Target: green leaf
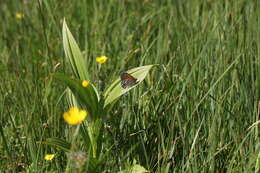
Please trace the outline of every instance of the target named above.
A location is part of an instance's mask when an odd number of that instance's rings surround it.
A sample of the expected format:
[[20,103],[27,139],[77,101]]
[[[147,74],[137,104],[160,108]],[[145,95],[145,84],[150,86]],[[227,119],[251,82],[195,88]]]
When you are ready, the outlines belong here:
[[90,114],[90,117],[95,117],[96,114],[97,116],[98,106],[98,98],[93,85],[91,84],[87,87],[86,88],[81,85],[81,81],[78,79],[73,79],[66,76],[62,74],[54,74],[54,77],[63,82],[69,87],[74,95],[77,99],[78,100],[80,100],[83,105],[86,106],[87,109]]
[[134,86],[130,88],[124,89],[121,87],[120,82],[120,77],[117,78],[107,89],[104,94],[105,100],[104,108],[105,107],[114,101],[122,95],[135,87],[141,83],[147,75],[151,68],[157,65],[157,64],[155,65],[150,65],[138,67],[127,71],[127,73],[131,74],[133,77],[137,78],[139,82]]
[[79,48],[73,36],[67,26],[65,19],[64,18],[63,25],[63,29],[62,33],[63,37],[63,45],[66,57],[68,59],[73,71],[74,75],[78,78],[84,80],[90,80],[88,72],[86,69],[87,66]]
[[147,173],[150,171],[148,171],[143,167],[141,165],[135,164],[132,166],[131,167],[117,173]]
[[41,143],[48,145],[51,145],[61,149],[64,151],[69,152],[71,147],[71,144],[66,141],[62,139],[56,138],[47,138],[47,140]]

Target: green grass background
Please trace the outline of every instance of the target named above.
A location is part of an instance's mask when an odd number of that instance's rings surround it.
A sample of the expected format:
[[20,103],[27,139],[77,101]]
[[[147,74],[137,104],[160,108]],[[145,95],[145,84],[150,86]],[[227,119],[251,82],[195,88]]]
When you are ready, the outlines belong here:
[[[62,114],[68,107],[66,100],[61,97],[65,87],[51,78],[51,73],[60,72],[71,76],[71,71],[65,61],[62,43],[62,20],[65,18],[86,59],[88,71],[100,91],[104,90],[121,72],[141,65],[160,64],[160,66],[153,69],[142,84],[120,99],[109,115],[104,115],[104,122],[110,127],[105,133],[104,151],[111,150],[99,168],[104,172],[116,172],[126,168],[135,160],[141,165],[152,172],[255,172],[260,170],[257,161],[260,150],[258,101],[260,101],[260,5],[258,1],[238,0],[191,0],[104,0],[50,1],[9,0],[1,3],[0,10],[0,141],[0,172],[52,172],[64,172],[66,165],[66,153],[54,147],[42,144],[47,138],[56,137],[67,140],[71,138],[68,127],[62,118]],[[95,61],[96,57],[102,55],[109,57],[108,62],[99,67]],[[44,155],[48,153],[56,153],[55,159],[50,162],[44,161]],[[17,12],[25,13],[23,19],[14,18]],[[258,121],[258,125],[249,126]]]

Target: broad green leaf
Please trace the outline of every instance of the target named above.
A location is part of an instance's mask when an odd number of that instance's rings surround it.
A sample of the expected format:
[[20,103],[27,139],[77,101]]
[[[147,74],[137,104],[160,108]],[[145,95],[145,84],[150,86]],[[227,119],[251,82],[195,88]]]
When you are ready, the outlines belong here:
[[[86,64],[79,47],[78,46],[73,36],[67,26],[65,19],[64,18],[63,25],[63,33],[62,31],[63,39],[63,45],[66,57],[66,59],[68,59],[70,65],[75,76],[76,77],[82,80],[87,80],[91,81],[89,77],[89,73],[88,73]],[[93,88],[99,101],[99,98],[100,100],[98,92],[94,85],[92,85]]]
[[82,80],[90,80],[88,72],[86,69],[86,64],[79,48],[73,36],[67,26],[65,19],[64,18],[63,25],[63,30],[62,34],[63,36],[63,45],[66,57],[68,59],[73,71],[74,75],[78,78]]
[[132,166],[131,167],[117,173],[147,173],[150,171],[148,171],[143,167],[141,165],[135,164]]
[[64,151],[69,152],[71,147],[71,144],[66,141],[62,139],[56,138],[48,138],[46,141],[42,142],[44,144],[51,145],[61,149]]
[[91,84],[87,87],[82,87],[81,82],[79,79],[73,79],[66,76],[62,74],[54,74],[54,77],[65,83],[71,90],[75,97],[79,100],[80,100],[83,105],[87,107],[87,111],[89,112],[91,116],[95,116],[97,112],[98,106],[98,99],[95,91],[92,84]]
[[139,82],[134,86],[130,88],[124,89],[121,87],[120,82],[120,77],[117,78],[108,88],[104,93],[105,101],[104,107],[106,107],[106,106],[114,101],[122,95],[135,87],[141,83],[147,75],[151,68],[157,65],[146,65],[148,66],[143,66],[132,69],[127,71],[127,73],[131,74],[133,77],[137,78]]

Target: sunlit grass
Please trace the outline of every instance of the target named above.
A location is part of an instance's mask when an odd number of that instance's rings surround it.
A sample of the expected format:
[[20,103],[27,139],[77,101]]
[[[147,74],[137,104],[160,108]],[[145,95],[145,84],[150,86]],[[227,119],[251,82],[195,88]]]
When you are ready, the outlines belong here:
[[[115,172],[129,168],[136,163],[153,172],[257,172],[257,158],[260,152],[259,141],[259,132],[260,70],[259,46],[260,40],[259,25],[260,7],[258,2],[237,0],[208,2],[200,0],[186,2],[180,1],[141,1],[137,0],[127,1],[118,1],[112,0],[104,2],[98,1],[82,0],[71,3],[58,1],[20,2],[12,1],[4,2],[0,7],[2,11],[0,29],[0,111],[1,115],[0,134],[0,170],[17,172],[21,170],[32,172],[56,171],[64,172],[71,156],[61,148],[49,144],[47,138],[58,138],[64,140],[63,147],[73,139],[74,130],[65,123],[62,116],[70,106],[62,95],[65,87],[51,78],[54,72],[73,74],[64,58],[62,43],[62,21],[64,17],[86,60],[86,68],[91,78],[101,93],[118,77],[119,73],[135,67],[152,64],[161,64],[158,68],[151,71],[143,83],[123,96],[114,106],[109,114],[103,114],[104,130],[102,151],[107,157],[96,165],[96,172]],[[81,136],[75,140],[79,153],[84,152],[85,171],[90,167],[88,153],[84,145],[86,138]],[[110,58],[102,65],[96,62],[96,58],[105,55]],[[55,153],[55,158],[47,162],[44,158],[49,153]],[[16,13],[21,11],[24,17],[18,18]]]

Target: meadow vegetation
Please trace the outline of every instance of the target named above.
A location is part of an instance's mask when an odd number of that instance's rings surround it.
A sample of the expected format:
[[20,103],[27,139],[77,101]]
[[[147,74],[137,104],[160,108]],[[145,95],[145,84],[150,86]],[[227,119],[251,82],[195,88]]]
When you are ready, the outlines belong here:
[[[87,0],[68,1],[48,0],[28,1],[9,0],[1,2],[0,9],[0,160],[0,172],[72,172],[75,166],[74,172],[131,172],[132,165],[138,165],[151,172],[163,173],[182,172],[260,172],[260,142],[259,138],[260,98],[260,7],[259,1],[235,0],[220,0],[216,1],[202,0]],[[141,66],[159,64],[151,69],[143,82],[133,89],[121,96],[101,118],[102,128],[102,143],[98,143],[97,157],[92,156],[86,141],[83,125],[71,126],[64,121],[63,115],[70,107],[71,102],[65,96],[66,85],[58,81],[53,75],[59,73],[75,79],[64,52],[62,27],[64,18],[83,55],[90,80],[101,94],[119,77],[120,72]],[[107,56],[107,61],[102,64],[96,62],[96,57]],[[76,143],[71,154],[67,149]],[[80,159],[75,165],[71,162]],[[89,113],[86,118],[94,116]],[[79,134],[75,138],[75,130]]]

